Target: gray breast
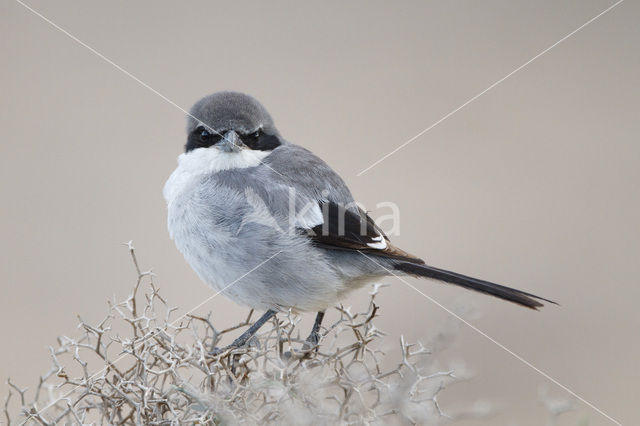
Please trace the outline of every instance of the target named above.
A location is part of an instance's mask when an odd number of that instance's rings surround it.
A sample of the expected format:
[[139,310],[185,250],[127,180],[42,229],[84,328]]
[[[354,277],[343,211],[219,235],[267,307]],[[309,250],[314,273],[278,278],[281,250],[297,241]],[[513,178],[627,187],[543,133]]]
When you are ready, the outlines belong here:
[[[329,263],[323,250],[319,250],[312,246],[307,238],[289,230],[288,218],[266,206],[273,201],[274,194],[266,190],[256,177],[245,170],[230,170],[201,177],[183,189],[169,206],[169,230],[178,248],[202,280],[217,290],[226,289],[223,293],[238,303],[261,309],[285,309],[292,307],[304,310],[314,310],[323,309],[335,300],[344,282]],[[262,213],[256,203],[261,201],[268,210],[268,219],[261,220]]]

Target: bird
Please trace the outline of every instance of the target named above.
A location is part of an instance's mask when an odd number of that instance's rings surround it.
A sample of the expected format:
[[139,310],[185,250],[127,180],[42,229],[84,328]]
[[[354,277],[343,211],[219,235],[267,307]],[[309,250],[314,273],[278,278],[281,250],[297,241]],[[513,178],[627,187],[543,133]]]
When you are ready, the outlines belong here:
[[424,260],[397,247],[366,212],[359,207],[343,179],[326,163],[310,151],[285,139],[277,128],[267,109],[254,97],[240,92],[222,91],[205,96],[194,104],[187,115],[186,142],[175,169],[166,182],[163,192],[167,205],[168,233],[188,263],[204,282],[236,303],[266,312],[227,348],[238,348],[246,345],[259,328],[280,311],[317,312],[312,330],[305,342],[305,348],[318,348],[320,331],[326,309],[338,302],[350,292],[389,275],[422,277],[440,281],[490,295],[535,310],[551,300],[519,290],[428,265]]

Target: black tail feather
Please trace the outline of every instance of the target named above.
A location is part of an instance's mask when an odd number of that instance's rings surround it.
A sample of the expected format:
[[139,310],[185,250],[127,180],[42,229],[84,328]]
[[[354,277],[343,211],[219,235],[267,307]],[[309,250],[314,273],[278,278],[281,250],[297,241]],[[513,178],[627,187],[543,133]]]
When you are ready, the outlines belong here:
[[458,285],[468,289],[487,294],[536,310],[544,305],[537,300],[540,300],[555,304],[557,303],[539,296],[508,287],[445,270],[440,269],[422,264],[403,262],[395,265],[395,269],[416,276],[431,278]]

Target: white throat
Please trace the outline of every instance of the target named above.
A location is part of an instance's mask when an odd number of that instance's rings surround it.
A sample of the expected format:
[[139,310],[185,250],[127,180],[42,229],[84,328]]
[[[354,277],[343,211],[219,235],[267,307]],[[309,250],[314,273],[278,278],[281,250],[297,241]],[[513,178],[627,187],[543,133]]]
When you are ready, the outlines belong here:
[[209,174],[225,170],[248,168],[257,166],[273,151],[265,151],[246,149],[242,149],[237,152],[224,152],[214,147],[200,148],[181,154],[178,158],[178,166],[171,175],[164,186],[163,194],[165,199],[169,205],[182,190],[195,178],[201,177],[202,175]]

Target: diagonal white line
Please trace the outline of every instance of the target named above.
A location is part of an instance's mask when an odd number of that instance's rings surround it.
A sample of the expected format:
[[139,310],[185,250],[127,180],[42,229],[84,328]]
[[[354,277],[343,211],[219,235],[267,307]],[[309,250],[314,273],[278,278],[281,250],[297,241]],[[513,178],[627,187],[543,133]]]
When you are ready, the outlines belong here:
[[283,250],[280,250],[265,260],[260,263],[225,287],[206,299],[202,302],[187,312],[181,317],[172,322],[171,325],[173,325],[178,321],[182,319],[191,313],[207,303],[214,298],[253,272],[280,254]]
[[487,334],[466,320],[443,305],[433,298],[427,295],[391,270],[382,265],[364,253],[360,251],[361,254],[375,264],[384,269],[389,273],[420,294],[475,331],[538,373],[567,392],[617,425],[622,426],[620,422],[616,420],[569,388],[558,381],[540,369]]
[[[361,175],[421,136],[519,71],[585,27],[623,2],[625,0],[619,0],[614,4],[520,66],[439,120],[359,173]],[[383,268],[419,293],[504,350],[593,409],[616,424],[621,425],[620,423],[571,390],[506,347],[429,296],[425,294],[396,274],[376,262],[368,256],[361,252],[362,255]],[[164,100],[194,119],[203,122],[170,99],[113,61],[47,18],[20,0],[15,1],[88,50]],[[201,303],[170,324],[173,325],[190,313],[197,309],[270,260],[282,252],[278,252]],[[40,410],[37,414],[41,414],[60,400],[64,398],[74,391],[76,387],[59,399]],[[92,375],[92,379],[103,372],[106,368]],[[121,355],[114,363],[121,359],[126,355]],[[21,425],[29,421],[30,415]]]
[[357,176],[360,176],[386,159],[411,143],[465,107],[521,70],[584,28],[623,2],[625,0],[618,0],[618,1],[571,32],[527,61],[511,72],[495,82],[488,87],[465,102],[417,134],[358,173]]
[[111,65],[132,79],[158,96],[173,106],[189,116],[199,121],[202,121],[192,115],[186,110],[164,95],[125,69],[113,61],[70,33],[66,30],[50,20],[34,9],[22,1],[20,0],[14,0],[18,3],[42,19],[74,41],[87,49],[103,60]]
[[[169,324],[169,327],[171,327],[191,313],[199,308],[229,288],[245,277],[253,272],[271,260],[282,252],[282,249],[253,268],[205,300]],[[82,385],[77,385],[62,396],[35,413],[30,413],[26,418],[19,426],[23,425],[33,417],[40,415],[53,406],[70,395]],[[90,376],[87,382],[95,378],[106,371],[107,367],[104,368]],[[114,365],[128,355],[125,353],[109,364]],[[150,338],[153,337],[153,334],[139,342],[138,349]]]
[[[204,121],[196,117],[167,97],[140,79],[113,61],[47,18],[31,7],[20,0],[15,0],[21,5],[34,14],[42,19],[74,41],[87,49],[141,85],[184,113],[197,121],[204,122]],[[279,251],[250,270],[190,310],[170,324],[172,326],[189,314],[202,306],[263,265],[281,253],[283,251]],[[44,407],[36,413],[31,413],[20,425],[24,425],[27,421],[35,415],[41,414],[61,400],[68,396],[80,386],[76,386],[60,398]],[[106,367],[89,377],[92,379],[106,371]],[[114,364],[127,355],[123,354],[111,363]],[[280,175],[280,173],[270,167],[267,163],[261,162],[264,165]],[[210,129],[214,132],[220,134],[214,129]],[[139,343],[142,345],[144,341]]]
[[[205,124],[209,124],[195,116],[160,92],[149,85],[136,76],[119,65],[95,49],[49,19],[22,1],[20,0],[15,0],[15,1],[34,14],[61,32],[74,41],[87,49],[100,58],[120,71],[176,108],[195,120]],[[264,162],[259,162],[281,176],[284,176]],[[208,125],[208,129],[220,136],[224,136]]]

